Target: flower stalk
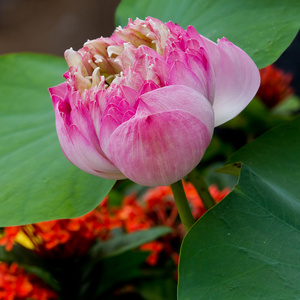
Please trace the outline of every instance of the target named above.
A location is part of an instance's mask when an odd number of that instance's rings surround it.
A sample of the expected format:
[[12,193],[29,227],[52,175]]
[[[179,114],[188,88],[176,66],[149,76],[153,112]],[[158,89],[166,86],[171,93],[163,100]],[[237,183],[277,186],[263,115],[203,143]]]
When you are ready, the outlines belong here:
[[187,175],[188,179],[188,180],[192,183],[200,197],[205,208],[207,210],[211,208],[216,204],[213,198],[210,193],[207,185],[204,179],[199,172],[195,169]]
[[183,185],[181,180],[180,180],[170,185],[172,186],[171,187],[180,218],[187,233],[191,227],[195,222],[195,220],[193,216],[184,190]]

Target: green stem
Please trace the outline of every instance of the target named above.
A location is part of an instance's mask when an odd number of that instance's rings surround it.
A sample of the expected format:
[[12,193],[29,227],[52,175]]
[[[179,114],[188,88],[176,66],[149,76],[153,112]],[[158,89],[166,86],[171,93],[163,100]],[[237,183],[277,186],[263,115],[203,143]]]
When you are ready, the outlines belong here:
[[189,180],[194,186],[202,201],[204,205],[204,206],[207,210],[211,208],[216,204],[210,193],[208,189],[208,187],[204,179],[199,172],[195,169],[190,173],[188,174],[188,178]]
[[183,188],[182,182],[181,180],[171,184],[171,186],[172,190],[176,204],[179,214],[181,220],[183,224],[186,231],[187,232],[195,222],[193,215],[192,215],[190,207]]

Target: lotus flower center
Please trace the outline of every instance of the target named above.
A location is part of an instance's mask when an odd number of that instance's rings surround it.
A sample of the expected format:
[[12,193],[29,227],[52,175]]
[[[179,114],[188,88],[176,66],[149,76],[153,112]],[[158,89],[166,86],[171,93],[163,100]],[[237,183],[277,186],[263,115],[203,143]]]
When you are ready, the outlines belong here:
[[139,46],[143,45],[151,48],[161,55],[163,55],[164,50],[169,31],[166,25],[162,23],[156,23],[151,20],[147,21],[143,21],[136,19],[130,26],[123,28],[118,26],[111,38],[99,38],[85,43],[83,48],[76,52],[71,48],[65,52],[65,57],[68,64],[70,73],[75,77],[74,82],[75,88],[81,92],[92,87],[97,86],[104,81],[106,89],[116,77],[120,76],[121,72],[133,65],[135,59],[134,52]]

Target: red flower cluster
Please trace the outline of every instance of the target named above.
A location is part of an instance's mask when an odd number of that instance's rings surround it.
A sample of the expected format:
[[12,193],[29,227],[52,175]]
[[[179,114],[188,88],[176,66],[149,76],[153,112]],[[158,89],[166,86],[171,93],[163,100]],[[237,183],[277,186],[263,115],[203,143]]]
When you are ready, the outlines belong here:
[[261,84],[259,89],[257,95],[261,100],[268,108],[272,108],[293,94],[293,89],[289,86],[293,78],[292,74],[286,73],[272,65],[267,67],[260,70],[261,80]]
[[34,275],[28,274],[21,268],[15,263],[13,263],[10,265],[6,263],[0,263],[0,299],[5,300],[25,300],[29,299],[42,300],[53,300],[58,299],[58,295],[51,290],[38,278]]
[[[158,240],[143,245],[141,249],[152,252],[151,253],[146,261],[151,265],[156,265],[161,254],[164,254],[174,259],[174,260],[177,265],[180,245],[185,232],[183,227],[180,221],[171,188],[168,185],[147,190],[141,202],[133,195],[126,197],[123,201],[121,208],[116,209],[114,212],[121,224],[119,226],[124,228],[126,232],[131,232],[148,229],[160,225],[171,227],[174,229],[172,233]],[[197,192],[191,183],[184,183],[184,188],[195,219],[199,219],[206,211],[202,202]],[[220,192],[216,185],[210,185],[209,190],[216,203],[220,201],[230,192],[230,188],[226,188]]]
[[33,245],[34,251],[43,257],[52,257],[64,259],[65,258],[84,256],[98,238],[104,240],[108,238],[110,233],[110,228],[113,228],[112,219],[108,213],[107,200],[106,198],[98,207],[89,213],[81,217],[73,219],[67,219],[44,222],[29,225],[10,227],[6,227],[4,230],[4,235],[0,240],[0,245],[5,245],[7,251],[11,250],[18,234],[21,232],[27,236]]

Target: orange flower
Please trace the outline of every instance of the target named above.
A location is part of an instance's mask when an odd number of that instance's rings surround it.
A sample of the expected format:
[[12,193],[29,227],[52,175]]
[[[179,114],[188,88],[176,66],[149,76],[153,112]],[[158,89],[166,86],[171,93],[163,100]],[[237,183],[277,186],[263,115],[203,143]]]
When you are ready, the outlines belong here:
[[122,226],[127,232],[131,232],[148,229],[154,225],[152,221],[146,214],[143,206],[139,203],[134,195],[130,195],[125,197],[122,204],[121,208],[115,210],[115,214],[117,218],[120,222],[120,227]]
[[225,187],[223,190],[219,190],[217,186],[217,185],[213,185],[215,184],[209,186],[209,191],[212,196],[216,202],[216,203],[220,202],[223,198],[229,194],[231,190],[229,187]]
[[13,226],[9,227],[6,227],[4,231],[4,235],[0,240],[0,245],[2,246],[6,245],[5,246],[6,251],[10,251],[13,247],[13,245],[19,232],[21,227],[19,226]]
[[10,265],[6,263],[0,263],[0,299],[7,300],[24,300],[28,299],[43,300],[51,300],[58,299],[57,294],[48,287],[38,278],[34,275],[28,274],[21,268],[15,263],[13,263]]
[[112,227],[110,223],[110,217],[106,200],[105,200],[95,209],[89,213],[81,217],[73,219],[67,219],[42,222],[29,225],[10,227],[6,227],[4,230],[4,235],[0,240],[0,245],[6,245],[6,249],[7,251],[11,250],[18,234],[21,232],[25,234],[32,243],[35,252],[44,257],[68,258],[76,256],[76,257],[85,255],[98,238],[104,240],[108,238]]
[[145,244],[140,247],[141,250],[147,251],[151,251],[151,252],[147,258],[146,262],[150,265],[153,266],[154,266],[157,264],[160,252],[163,251],[164,247],[164,245],[162,242],[158,241],[154,241]]
[[261,100],[268,108],[272,108],[293,94],[293,89],[289,86],[293,78],[292,74],[286,73],[272,65],[269,66],[260,70],[261,80],[261,84],[259,89],[257,95]]

